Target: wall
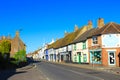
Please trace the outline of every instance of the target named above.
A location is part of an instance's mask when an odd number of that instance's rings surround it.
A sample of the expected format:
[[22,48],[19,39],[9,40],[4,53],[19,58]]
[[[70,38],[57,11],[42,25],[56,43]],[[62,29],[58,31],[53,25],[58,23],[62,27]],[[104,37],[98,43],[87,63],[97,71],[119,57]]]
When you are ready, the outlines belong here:
[[120,34],[105,34],[103,35],[102,36],[102,47],[105,48],[111,48],[120,47]]
[[70,44],[72,45],[68,45],[68,51],[72,51],[72,46],[74,45]]
[[120,48],[103,48],[102,51],[102,65],[105,66],[109,66],[108,59],[109,61],[108,56],[108,51],[115,51],[115,61],[116,65],[114,66],[120,67],[120,65],[119,61],[120,63],[118,55],[120,54]]

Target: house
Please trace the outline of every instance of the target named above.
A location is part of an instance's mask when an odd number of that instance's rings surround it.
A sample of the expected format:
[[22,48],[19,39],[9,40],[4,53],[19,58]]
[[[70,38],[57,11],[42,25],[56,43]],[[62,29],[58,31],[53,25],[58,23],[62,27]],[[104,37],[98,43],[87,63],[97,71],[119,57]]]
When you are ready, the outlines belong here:
[[[56,61],[64,62],[71,62],[75,60],[73,58],[74,54],[72,53],[75,53],[71,51],[74,51],[72,49],[74,44],[72,42],[79,36],[83,33],[90,28],[91,28],[91,24],[87,26],[83,26],[83,27],[79,29],[77,25],[75,25],[74,32],[70,33],[65,32],[65,34],[64,38],[62,38],[53,43],[54,44],[49,45],[48,49],[48,53],[50,57],[50,61],[55,61],[57,58],[58,60]],[[55,57],[55,60],[54,59]]]
[[59,54],[60,50],[58,49],[62,43],[61,44],[62,39],[63,38],[56,40],[56,41],[49,45],[48,46],[47,51],[48,49],[48,53],[49,61],[58,61],[59,63],[60,59]]
[[32,58],[35,60],[39,60],[39,55],[38,50],[34,51],[32,54]]
[[50,50],[48,49],[49,45],[52,45],[50,44],[54,43],[54,39],[51,39],[53,40],[49,43],[47,43],[41,47],[41,50],[39,52],[40,58],[48,61],[50,57],[48,53],[49,53]]
[[[58,49],[60,62],[72,62],[72,45],[70,44],[76,37],[79,33],[81,29],[79,29],[77,25],[75,25],[74,32],[70,33],[65,32],[64,38],[61,40],[61,44],[60,44],[58,48],[57,46]],[[69,50],[68,51],[68,49],[69,49]]]
[[25,50],[26,52],[26,46],[20,38],[19,33],[19,31],[16,31],[16,34],[14,38],[12,39],[10,36],[10,35],[6,37],[7,36],[2,36],[0,42],[3,40],[7,40],[10,41],[11,45],[10,57],[13,57],[15,53],[21,50]]
[[72,53],[73,44],[72,43],[74,39],[76,39],[77,36],[79,36],[86,31],[88,27],[85,26],[79,29],[77,25],[75,25],[74,32],[70,33],[67,33],[66,35],[66,32],[64,37],[61,41],[61,43],[59,47],[58,46],[59,50],[58,48],[59,53],[59,57],[61,62],[72,62],[73,60],[73,51]]
[[88,43],[87,37],[89,36],[94,29],[92,27],[92,23],[93,22],[89,21],[87,26],[83,27],[85,28],[81,30],[82,33],[78,35],[74,41],[72,42],[73,46],[72,55],[73,53],[73,62],[80,63],[89,63],[89,56]]
[[47,56],[46,52],[45,51],[47,48],[47,44],[44,45],[38,49],[39,59],[43,59],[46,60]]
[[14,38],[12,39],[11,40],[11,49],[10,56],[13,57],[15,53],[21,50],[25,50],[26,52],[26,46],[20,38],[19,33],[19,31],[16,31],[16,34]]
[[91,64],[95,64],[99,65],[97,64],[104,66],[110,66],[114,67],[118,66],[116,67],[120,66],[120,55],[119,57],[120,53],[120,25],[116,23],[112,22],[109,23],[104,25],[104,20],[101,18],[99,18],[98,21],[98,28],[97,26],[96,30],[94,30],[91,36],[91,37],[88,38],[89,47],[90,55],[90,62]]

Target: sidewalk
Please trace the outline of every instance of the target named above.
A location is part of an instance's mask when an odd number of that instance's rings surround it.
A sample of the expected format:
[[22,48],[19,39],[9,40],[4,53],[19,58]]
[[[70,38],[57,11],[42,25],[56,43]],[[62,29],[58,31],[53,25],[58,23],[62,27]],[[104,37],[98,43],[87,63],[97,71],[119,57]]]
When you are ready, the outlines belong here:
[[[93,70],[103,71],[111,73],[118,75],[120,75],[120,67],[107,67],[99,66],[95,66],[87,64],[75,64],[71,63],[59,62],[50,62],[52,63],[65,65],[70,66],[82,68],[89,69],[95,69]],[[49,62],[48,60],[47,62]]]
[[44,74],[41,73],[43,72],[41,72],[37,69],[35,65],[29,65],[21,68],[19,68],[15,70],[7,70],[0,73],[0,80],[47,80]]

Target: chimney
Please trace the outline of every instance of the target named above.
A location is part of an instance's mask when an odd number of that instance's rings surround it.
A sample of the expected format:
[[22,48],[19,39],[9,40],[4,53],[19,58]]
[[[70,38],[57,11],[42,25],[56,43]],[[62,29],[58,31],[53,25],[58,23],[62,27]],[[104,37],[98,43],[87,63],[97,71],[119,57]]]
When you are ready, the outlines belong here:
[[7,39],[11,39],[11,36],[10,33],[7,37]]
[[92,27],[92,21],[90,19],[88,22],[87,30],[91,29]]
[[51,44],[55,42],[54,39],[52,39]]
[[66,30],[64,33],[64,36],[67,36],[68,34],[68,32]]
[[77,25],[75,23],[74,32],[75,32],[79,29]]
[[19,31],[16,31],[16,37],[19,37]]
[[3,40],[6,39],[5,35],[4,37],[3,35],[1,39]]
[[59,38],[56,38],[56,42],[58,39]]
[[98,25],[98,28],[100,28],[104,26],[104,19],[103,18],[99,18],[98,21],[97,25],[98,23],[97,27]]

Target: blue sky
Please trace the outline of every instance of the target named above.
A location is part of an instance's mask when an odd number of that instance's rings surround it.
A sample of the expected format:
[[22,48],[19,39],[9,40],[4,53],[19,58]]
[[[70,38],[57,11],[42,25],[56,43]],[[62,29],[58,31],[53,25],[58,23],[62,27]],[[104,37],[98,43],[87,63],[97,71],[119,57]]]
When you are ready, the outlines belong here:
[[14,37],[16,30],[22,29],[21,33],[20,31],[20,36],[21,38],[27,46],[27,53],[30,52],[31,52],[37,49],[45,43],[50,42],[54,37],[54,39],[63,37],[64,35],[64,31],[72,32],[74,28],[75,23],[76,24],[80,27],[80,26],[87,25],[88,20],[92,20],[95,28],[97,25],[97,19],[101,17],[102,18],[104,18],[105,23],[112,22],[120,23],[120,4],[119,6],[120,1],[118,0],[0,0],[0,36],[1,36],[5,35],[6,37],[9,33],[12,37]]

